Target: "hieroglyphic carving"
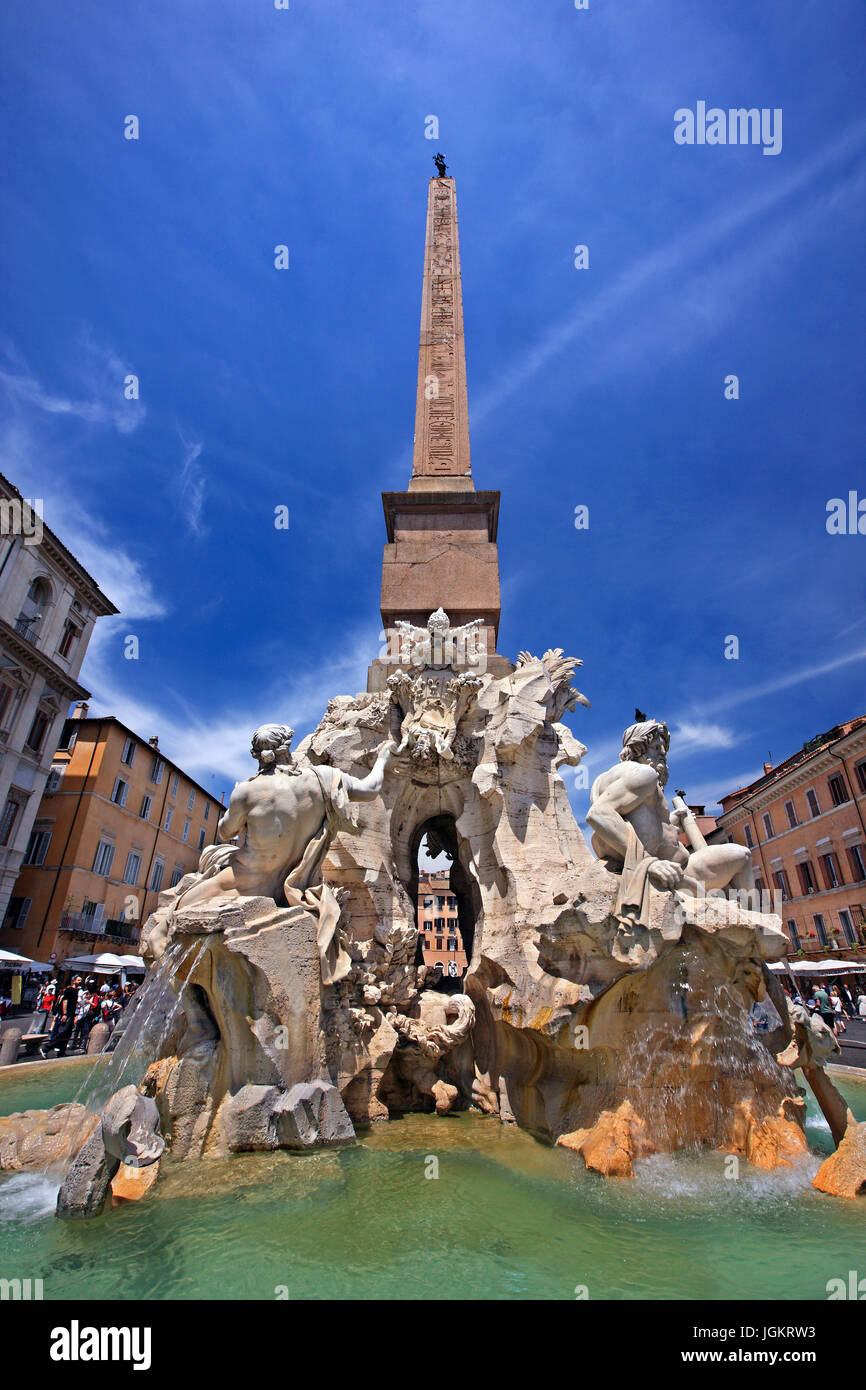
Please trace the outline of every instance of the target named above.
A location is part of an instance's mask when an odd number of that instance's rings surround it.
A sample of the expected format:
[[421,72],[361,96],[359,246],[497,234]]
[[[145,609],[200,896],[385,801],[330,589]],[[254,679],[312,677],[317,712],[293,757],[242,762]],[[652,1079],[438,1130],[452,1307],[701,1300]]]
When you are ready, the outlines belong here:
[[465,371],[462,354],[462,320],[456,228],[456,203],[451,180],[435,181],[432,188],[428,229],[428,263],[425,280],[421,346],[423,394],[419,393],[419,417],[416,423],[415,475],[456,475],[468,472],[468,435],[465,439]]

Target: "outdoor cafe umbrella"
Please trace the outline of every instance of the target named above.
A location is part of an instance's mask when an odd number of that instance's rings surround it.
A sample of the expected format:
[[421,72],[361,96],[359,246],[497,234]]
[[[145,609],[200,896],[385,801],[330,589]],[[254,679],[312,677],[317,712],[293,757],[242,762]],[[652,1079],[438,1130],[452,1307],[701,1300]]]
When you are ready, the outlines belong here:
[[72,970],[85,970],[89,972],[101,974],[115,974],[124,969],[128,958],[122,957],[109,952],[99,954],[74,956],[57,963],[60,968]]
[[35,961],[31,959],[6,950],[0,949],[0,969],[22,967],[27,970],[39,972],[51,971],[52,966]]
[[99,954],[70,957],[58,963],[63,969],[88,972],[96,974],[111,975],[121,974],[125,977],[125,972],[146,973],[146,965],[141,957],[133,955],[120,956],[109,952]]

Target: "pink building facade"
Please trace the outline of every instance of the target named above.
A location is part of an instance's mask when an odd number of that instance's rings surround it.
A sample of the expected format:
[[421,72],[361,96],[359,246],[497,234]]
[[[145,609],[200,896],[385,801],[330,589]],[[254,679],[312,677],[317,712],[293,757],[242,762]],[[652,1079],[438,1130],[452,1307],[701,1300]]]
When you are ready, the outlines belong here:
[[777,767],[766,763],[764,775],[749,786],[721,797],[722,812],[713,839],[726,839],[751,848],[757,886],[780,895],[779,911],[789,935],[791,954],[856,958],[866,953],[866,715],[839,725],[811,740]]

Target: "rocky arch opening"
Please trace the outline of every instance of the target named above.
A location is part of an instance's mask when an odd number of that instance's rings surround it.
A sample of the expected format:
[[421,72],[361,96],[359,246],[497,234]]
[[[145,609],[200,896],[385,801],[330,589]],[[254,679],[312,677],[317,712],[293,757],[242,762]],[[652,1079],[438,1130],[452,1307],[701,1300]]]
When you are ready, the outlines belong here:
[[414,906],[418,938],[415,964],[428,966],[424,987],[450,994],[464,992],[464,982],[473,955],[479,911],[474,885],[460,858],[458,833],[454,816],[439,814],[427,819],[416,828],[411,843],[412,880],[407,887]]

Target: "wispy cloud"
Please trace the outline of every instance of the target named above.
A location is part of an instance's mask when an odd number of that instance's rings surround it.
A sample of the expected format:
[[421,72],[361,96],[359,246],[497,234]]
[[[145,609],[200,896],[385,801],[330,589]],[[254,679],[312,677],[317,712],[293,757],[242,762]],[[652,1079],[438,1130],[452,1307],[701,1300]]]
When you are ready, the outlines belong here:
[[286,722],[296,729],[295,746],[318,724],[330,699],[339,694],[355,694],[366,687],[366,668],[377,651],[377,632],[369,626],[346,633],[317,663],[277,678],[265,689],[249,690],[240,701],[235,699],[214,713],[213,686],[209,684],[195,704],[170,691],[159,702],[142,699],[131,693],[121,651],[100,650],[92,664],[88,652],[87,681],[93,692],[93,712],[112,713],[140,733],[159,736],[162,750],[208,786],[214,776],[234,781],[251,774],[253,766],[248,752],[251,734],[263,722]]
[[119,434],[130,434],[138,428],[145,416],[145,408],[140,398],[127,398],[125,384],[127,378],[134,374],[112,349],[96,344],[89,332],[85,329],[78,344],[71,373],[82,390],[82,394],[77,395],[44,385],[21,361],[16,352],[7,352],[7,358],[12,357],[12,364],[0,368],[0,383],[11,404],[33,409],[51,416],[64,416],[94,425],[113,427]]
[[833,673],[846,667],[866,660],[866,648],[850,652],[826,662],[805,666],[789,671],[767,681],[704,703],[700,708],[702,714],[709,715],[732,709],[756,699],[762,698]]
[[206,477],[203,469],[198,463],[203,447],[201,442],[187,437],[182,430],[178,430],[183,450],[183,458],[177,486],[177,497],[178,509],[189,531],[199,539],[206,533],[202,520],[202,514],[206,490]]
[[[631,304],[642,290],[654,285],[667,289],[670,277],[680,277],[720,247],[729,247],[746,228],[780,208],[788,199],[811,188],[822,177],[856,153],[862,153],[866,136],[866,123],[860,121],[813,158],[806,161],[786,179],[773,183],[763,192],[745,199],[728,211],[694,227],[631,265],[623,274],[576,313],[571,314],[552,327],[505,372],[497,373],[496,383],[480,396],[470,414],[473,427],[498,410],[510,397],[589,330]],[[704,320],[710,328],[717,325],[712,313]],[[665,298],[665,319],[670,317],[671,303]],[[770,256],[772,247],[767,245],[766,256]],[[580,380],[588,380],[584,372]]]
[[717,723],[683,720],[675,723],[671,731],[672,747],[679,756],[695,751],[701,752],[732,748],[742,740],[742,735],[735,734],[731,729]]

